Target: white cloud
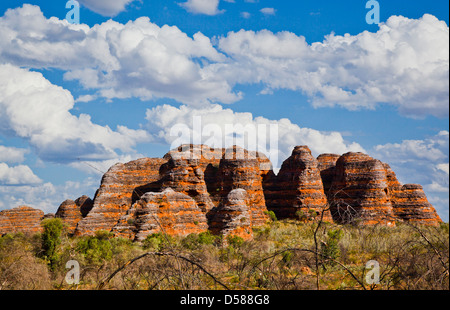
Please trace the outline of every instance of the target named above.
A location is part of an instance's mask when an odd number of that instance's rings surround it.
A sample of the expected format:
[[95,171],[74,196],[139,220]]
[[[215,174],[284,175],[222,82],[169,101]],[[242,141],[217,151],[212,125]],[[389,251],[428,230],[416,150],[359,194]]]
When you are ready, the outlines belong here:
[[265,7],[267,8],[263,8],[259,11],[265,15],[275,15],[276,11],[274,8],[273,8]]
[[251,16],[252,15],[248,12],[242,12],[240,13],[241,17],[242,17],[246,19],[249,19]]
[[187,0],[187,2],[181,3],[179,5],[183,7],[188,11],[195,14],[216,15],[224,12],[224,10],[219,10],[218,8],[219,4],[219,0]]
[[37,177],[28,166],[21,165],[10,167],[5,163],[0,163],[0,185],[16,185],[33,184],[37,184],[43,181]]
[[[313,106],[318,107],[340,106],[352,110],[377,108],[380,103],[387,103],[395,106],[404,115],[412,117],[437,116],[448,115],[449,29],[445,22],[427,14],[419,19],[411,19],[399,16],[391,16],[376,33],[365,32],[355,35],[338,36],[331,34],[322,42],[308,44],[304,37],[288,32],[273,33],[267,30],[230,32],[227,36],[211,39],[198,32],[191,38],[174,26],[157,26],[145,17],[123,24],[111,20],[100,25],[73,25],[53,17],[49,19],[45,18],[37,6],[25,5],[21,8],[9,10],[0,19],[0,60],[20,66],[28,66],[34,68],[57,68],[68,71],[64,77],[69,80],[78,80],[85,88],[97,92],[92,96],[100,96],[108,99],[137,97],[145,100],[157,98],[170,98],[182,103],[197,106],[208,103],[232,103],[241,99],[243,94],[233,89],[238,84],[261,84],[265,88],[261,93],[270,93],[278,89],[287,89],[301,92],[309,97]],[[214,1],[211,6],[210,12],[215,12],[218,2]]]
[[[250,113],[235,112],[230,109],[225,109],[219,105],[209,105],[202,108],[192,108],[188,106],[175,107],[167,105],[163,105],[147,110],[146,117],[148,122],[147,127],[150,132],[154,134],[154,139],[170,144],[175,141],[177,145],[184,143],[206,144],[213,147],[229,147],[236,144],[250,150],[260,150],[272,159],[271,155],[264,151],[275,147],[277,162],[271,161],[275,168],[279,168],[283,160],[289,157],[295,145],[308,145],[315,156],[328,152],[341,154],[350,151],[365,151],[358,143],[347,143],[339,132],[322,132],[308,128],[302,128],[286,119],[270,120],[263,117],[255,117]],[[277,126],[277,134],[274,138],[270,136],[270,125]],[[245,145],[239,145],[239,140],[234,138],[233,132],[241,136],[248,137],[240,141]],[[175,128],[187,129],[182,132],[170,132]],[[206,131],[216,129],[211,135]],[[265,129],[265,135],[257,130]],[[244,130],[239,130],[239,124]]]
[[70,162],[80,158],[86,160],[103,160],[117,157],[115,150],[130,152],[138,141],[145,141],[148,137],[144,130],[133,130],[120,126],[115,132],[107,126],[100,126],[92,123],[89,115],[82,114],[78,117],[70,113],[75,101],[69,91],[52,84],[43,77],[41,73],[33,72],[10,65],[0,65],[0,133],[5,133],[26,139],[35,150],[41,159],[57,162]]
[[232,32],[219,40],[219,50],[225,53],[234,60],[213,68],[217,75],[226,76],[229,83],[261,83],[266,86],[268,92],[278,89],[287,89],[304,92],[310,97],[315,107],[330,107],[338,105],[347,109],[354,110],[363,108],[374,109],[380,103],[388,103],[396,106],[403,115],[414,117],[422,117],[429,114],[439,117],[448,115],[449,37],[449,29],[445,22],[439,20],[433,16],[427,14],[419,19],[410,19],[399,16],[391,16],[386,23],[380,24],[380,28],[375,34],[365,31],[354,36],[347,34],[343,36],[330,35],[322,42],[308,44],[304,37],[287,32],[274,33],[264,30],[258,32],[246,31]]
[[400,143],[392,143],[375,146],[372,151],[371,155],[389,164],[396,173],[398,178],[401,183],[415,183],[423,185],[425,191],[429,200],[436,208],[443,219],[448,221],[449,181],[449,131],[441,131],[435,135],[421,140],[405,140]]
[[135,0],[113,0],[115,1],[107,0],[77,0],[80,4],[95,12],[105,16],[113,17],[125,10],[127,5]]
[[58,186],[48,182],[37,185],[7,186],[2,186],[0,183],[0,199],[3,203],[0,207],[2,209],[10,209],[21,205],[25,205],[42,210],[46,213],[55,213],[60,204],[67,199],[75,200],[77,198],[83,195],[89,195],[92,199],[99,184],[99,179],[87,178],[79,182],[68,181]]
[[8,147],[0,145],[0,162],[13,163],[20,163],[24,161],[25,159],[25,154],[29,152],[27,149],[11,147]]
[[447,174],[449,174],[449,163],[443,163],[445,164],[440,164],[436,165],[436,168],[446,173]]

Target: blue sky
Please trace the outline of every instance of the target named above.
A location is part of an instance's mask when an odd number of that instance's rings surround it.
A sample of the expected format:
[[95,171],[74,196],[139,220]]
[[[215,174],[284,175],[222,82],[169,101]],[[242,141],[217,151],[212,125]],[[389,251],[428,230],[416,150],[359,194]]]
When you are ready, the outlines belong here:
[[66,22],[66,1],[31,1],[1,0],[0,12],[0,210],[26,204],[53,213],[63,200],[87,194],[93,196],[103,173],[118,160],[124,162],[141,157],[160,157],[169,150],[173,141],[169,130],[179,123],[194,131],[193,116],[202,116],[202,125],[215,124],[222,128],[228,124],[277,124],[279,132],[277,167],[288,156],[294,145],[308,144],[315,156],[325,152],[362,151],[391,165],[402,183],[418,183],[423,185],[428,197],[444,220],[448,221],[449,187],[448,141],[449,1],[380,1],[380,24],[367,24],[365,1],[177,0],[158,1],[140,0],[80,0],[80,25],[72,25]]

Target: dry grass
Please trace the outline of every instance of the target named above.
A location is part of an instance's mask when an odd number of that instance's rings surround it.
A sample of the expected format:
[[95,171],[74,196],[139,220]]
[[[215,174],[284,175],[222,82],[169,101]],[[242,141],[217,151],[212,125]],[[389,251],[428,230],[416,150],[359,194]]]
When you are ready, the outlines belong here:
[[[152,241],[143,245],[105,235],[93,240],[64,237],[59,252],[59,264],[51,272],[39,257],[39,237],[9,236],[0,238],[0,289],[96,289],[103,280],[104,289],[124,289],[128,290],[149,289],[165,290],[178,289],[254,289],[297,290],[375,289],[388,290],[404,289],[425,290],[448,290],[449,224],[443,224],[439,227],[414,227],[400,224],[395,227],[364,227],[346,226],[324,223],[317,229],[317,223],[301,223],[294,221],[276,221],[266,226],[255,229],[255,239],[246,243],[238,239],[225,246],[213,238],[206,241],[192,236],[188,239],[176,238]],[[81,268],[81,284],[74,286],[66,285],[64,278],[66,273],[65,264],[70,258],[79,261]],[[369,285],[365,278],[367,273],[366,264],[369,260],[376,260],[380,265],[380,284]],[[122,268],[126,263],[144,253],[148,254]],[[104,280],[120,267],[119,272],[108,281]],[[317,248],[314,240],[314,232],[317,236]]]

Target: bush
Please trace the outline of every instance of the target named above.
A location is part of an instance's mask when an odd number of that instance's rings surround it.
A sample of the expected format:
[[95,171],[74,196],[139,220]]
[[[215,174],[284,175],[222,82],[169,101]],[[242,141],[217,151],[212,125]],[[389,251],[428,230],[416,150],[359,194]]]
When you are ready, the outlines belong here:
[[41,240],[42,254],[45,259],[48,260],[50,268],[54,269],[57,262],[59,258],[59,248],[61,244],[61,236],[64,228],[64,224],[60,218],[44,219],[41,224],[43,226],[44,230],[41,236]]
[[265,211],[264,213],[269,216],[270,220],[274,222],[278,220],[277,219],[275,212],[274,214],[274,211]]
[[182,246],[187,249],[194,250],[199,248],[203,245],[216,245],[220,243],[221,237],[219,236],[213,235],[210,231],[206,231],[199,234],[192,233],[185,237],[181,242]]
[[142,243],[143,248],[147,250],[160,251],[168,247],[175,242],[175,240],[172,236],[164,234],[159,232],[160,233],[155,233],[150,235],[146,237]]
[[343,236],[344,235],[341,229],[337,229],[333,230],[329,230],[327,233],[328,236],[327,241],[321,244],[321,253],[325,259],[331,259],[336,260],[339,258],[340,252],[339,243]]

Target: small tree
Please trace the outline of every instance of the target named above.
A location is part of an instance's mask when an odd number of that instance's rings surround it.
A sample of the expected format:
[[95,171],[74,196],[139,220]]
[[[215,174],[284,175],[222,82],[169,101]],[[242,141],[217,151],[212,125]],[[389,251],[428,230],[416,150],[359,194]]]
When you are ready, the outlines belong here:
[[54,269],[59,257],[58,251],[61,244],[61,236],[64,228],[64,224],[60,218],[55,218],[51,219],[46,219],[40,224],[43,226],[44,230],[41,236],[41,244],[43,255],[49,262],[50,268]]

